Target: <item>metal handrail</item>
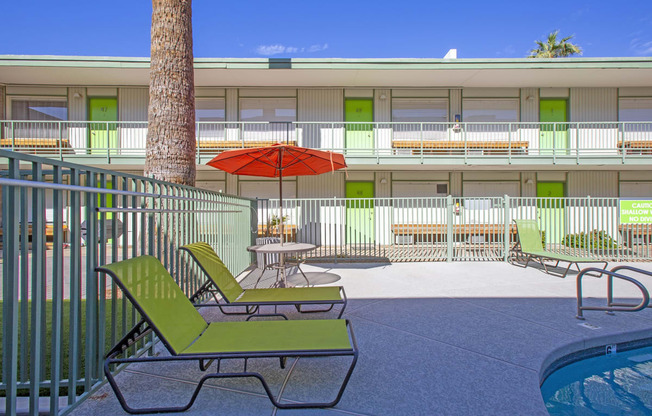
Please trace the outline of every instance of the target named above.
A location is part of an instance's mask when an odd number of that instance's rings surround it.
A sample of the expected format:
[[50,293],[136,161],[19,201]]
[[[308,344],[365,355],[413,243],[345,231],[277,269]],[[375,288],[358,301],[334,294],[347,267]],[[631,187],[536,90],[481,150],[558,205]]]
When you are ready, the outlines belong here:
[[119,213],[123,212],[130,213],[185,213],[189,212],[204,213],[241,213],[241,210],[201,210],[201,211],[186,209],[160,209],[150,208],[152,209],[144,208],[117,208],[101,207],[97,207],[95,211],[102,213]]
[[[621,274],[615,273],[613,270],[609,271],[593,267],[589,267],[581,270],[577,277],[577,319],[584,320],[583,311],[588,310],[611,312],[621,311],[622,312],[636,312],[645,309],[648,305],[650,300],[650,296],[645,286],[635,279]],[[615,277],[629,282],[637,286],[641,291],[643,299],[638,305],[616,306],[583,306],[582,287],[582,277],[590,272],[597,272],[601,274],[605,274],[612,279]]]
[[[637,306],[632,304],[615,302],[613,300],[613,281],[612,276],[609,275],[607,280],[608,290],[607,302],[608,306]],[[624,265],[620,265],[622,266],[617,266],[611,269],[612,272],[616,272],[622,270],[626,270],[631,271],[642,274],[652,277],[652,272],[630,266]],[[648,305],[647,308],[652,308],[652,305]]]
[[54,190],[65,190],[90,193],[116,195],[139,197],[144,197],[162,199],[168,199],[184,201],[200,202],[204,203],[226,205],[250,208],[255,211],[253,208],[243,204],[232,203],[223,201],[217,201],[208,199],[196,198],[160,193],[153,193],[130,191],[115,189],[101,188],[77,185],[60,184],[49,182],[44,182],[16,179],[0,178],[0,186],[10,186],[34,188]]

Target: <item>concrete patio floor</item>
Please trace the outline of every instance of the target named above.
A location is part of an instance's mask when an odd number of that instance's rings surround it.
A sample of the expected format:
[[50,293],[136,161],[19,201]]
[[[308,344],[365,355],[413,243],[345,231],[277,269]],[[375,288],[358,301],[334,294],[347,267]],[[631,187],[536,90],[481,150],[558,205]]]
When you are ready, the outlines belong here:
[[[536,268],[524,269],[500,262],[421,263],[306,265],[303,270],[311,273],[324,272],[328,275],[309,275],[314,279],[344,286],[350,301],[344,317],[351,320],[360,350],[359,360],[340,403],[333,409],[297,410],[278,410],[271,405],[259,383],[248,380],[212,380],[204,387],[187,415],[467,415],[548,415],[539,388],[542,372],[556,359],[573,352],[592,347],[652,337],[652,308],[636,313],[585,312],[586,322],[597,328],[588,328],[576,319],[575,274],[563,279],[545,274]],[[286,402],[332,399],[349,363],[345,358],[311,359],[289,359],[286,369],[279,368],[277,359],[251,360],[248,368],[267,376],[272,389]],[[169,363],[153,365],[131,365],[116,377],[132,406],[178,405],[187,401],[202,374],[194,363]],[[124,413],[109,386],[105,386],[73,411],[73,415],[118,415]],[[586,304],[605,304],[606,278],[587,277],[585,281]],[[637,289],[618,283],[615,290],[619,298],[637,299]],[[336,313],[301,316],[292,308],[285,308],[290,319],[311,319],[336,316]],[[202,308],[202,314],[209,320],[229,320],[215,308]],[[242,369],[242,361],[223,362],[222,371]],[[652,270],[651,263],[635,263],[635,267]],[[250,284],[259,276],[245,277],[242,284]],[[652,288],[652,277],[640,279]],[[267,275],[263,282],[269,284],[274,280]],[[158,351],[167,354],[159,344]],[[296,275],[290,279],[301,282]]]

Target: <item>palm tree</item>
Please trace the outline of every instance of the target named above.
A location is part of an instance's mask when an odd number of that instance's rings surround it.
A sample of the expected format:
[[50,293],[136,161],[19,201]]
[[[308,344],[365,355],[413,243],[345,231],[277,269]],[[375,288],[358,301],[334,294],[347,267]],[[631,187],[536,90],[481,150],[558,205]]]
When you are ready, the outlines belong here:
[[151,54],[147,141],[144,174],[149,177],[187,185],[194,185],[196,172],[195,152],[196,148],[195,133],[195,112],[191,0],[152,0]]
[[557,41],[557,37],[559,33],[559,29],[548,35],[547,41],[544,42],[539,40],[535,41],[537,48],[531,50],[528,58],[549,58],[566,57],[577,54],[582,55],[582,49],[578,46],[568,41],[574,37],[574,35],[572,35]]

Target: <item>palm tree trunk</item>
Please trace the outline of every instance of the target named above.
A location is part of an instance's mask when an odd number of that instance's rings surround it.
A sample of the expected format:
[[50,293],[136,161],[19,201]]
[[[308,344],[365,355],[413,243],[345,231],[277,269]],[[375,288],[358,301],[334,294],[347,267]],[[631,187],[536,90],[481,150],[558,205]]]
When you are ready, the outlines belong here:
[[153,7],[151,33],[151,54],[147,143],[144,176],[186,185],[194,185],[196,170],[195,153],[196,149],[192,25],[191,0],[152,0]]

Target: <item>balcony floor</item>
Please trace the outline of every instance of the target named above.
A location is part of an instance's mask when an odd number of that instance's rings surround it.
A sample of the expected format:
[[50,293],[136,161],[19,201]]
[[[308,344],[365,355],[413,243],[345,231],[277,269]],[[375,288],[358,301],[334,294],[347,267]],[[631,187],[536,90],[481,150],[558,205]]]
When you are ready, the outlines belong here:
[[[652,308],[636,313],[620,313],[610,316],[602,312],[585,311],[586,321],[600,329],[587,329],[576,319],[575,274],[562,279],[545,274],[536,268],[522,269],[502,262],[423,263],[306,265],[305,269],[317,283],[344,285],[350,300],[345,317],[351,320],[359,344],[360,358],[340,403],[333,409],[299,410],[277,410],[271,405],[259,384],[246,380],[212,381],[204,387],[193,407],[184,414],[267,415],[414,415],[507,414],[548,415],[539,389],[540,373],[555,359],[570,353],[595,346],[649,337],[652,326]],[[277,360],[250,360],[249,368],[268,376],[273,392],[282,391],[282,399],[287,402],[330,398],[343,375],[347,360],[333,359],[289,360],[286,370],[279,369]],[[118,375],[128,401],[137,406],[176,404],[187,401],[201,373],[195,365],[172,363],[146,366],[134,364]],[[124,414],[108,385],[103,387],[73,411],[73,416]],[[585,278],[586,304],[604,304],[606,279]],[[616,294],[631,299],[636,297],[636,289],[616,284]],[[215,309],[203,308],[202,313],[210,320],[226,320]],[[242,362],[223,363],[223,371],[241,368]],[[249,284],[258,277],[257,273],[244,278],[243,284]],[[290,319],[305,319],[288,307]],[[637,267],[652,270],[651,263],[636,263]],[[272,276],[266,276],[264,283],[272,283]]]

